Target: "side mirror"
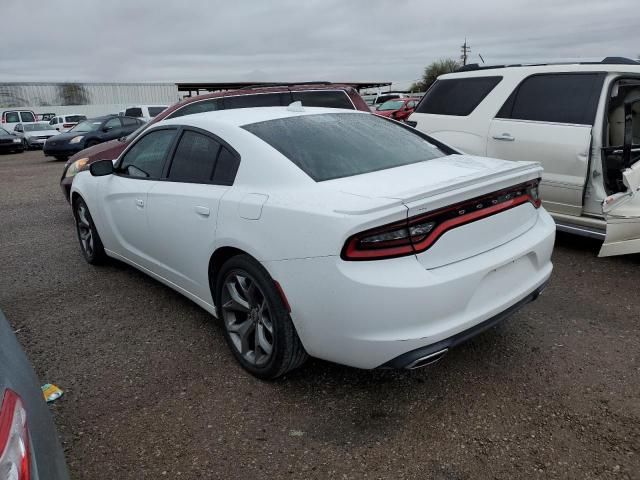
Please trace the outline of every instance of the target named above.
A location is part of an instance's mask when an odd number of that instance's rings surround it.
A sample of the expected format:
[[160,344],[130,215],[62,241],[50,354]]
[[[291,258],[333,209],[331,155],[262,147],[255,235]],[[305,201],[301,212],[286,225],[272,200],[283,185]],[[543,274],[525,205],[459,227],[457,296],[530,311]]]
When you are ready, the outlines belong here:
[[90,164],[89,169],[92,176],[104,176],[113,174],[114,170],[114,166],[112,160],[101,160]]
[[102,131],[105,132],[107,132],[111,130],[113,128],[105,126],[103,128],[102,126]]

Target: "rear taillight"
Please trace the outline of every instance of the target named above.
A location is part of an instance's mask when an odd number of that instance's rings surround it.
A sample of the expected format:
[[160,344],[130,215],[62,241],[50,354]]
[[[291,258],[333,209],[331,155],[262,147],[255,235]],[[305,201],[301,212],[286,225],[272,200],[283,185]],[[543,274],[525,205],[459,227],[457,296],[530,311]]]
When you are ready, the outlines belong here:
[[26,411],[21,400],[16,393],[11,390],[6,390],[0,409],[0,479],[25,480],[30,480],[30,458]]
[[63,128],[70,128],[74,126],[76,124],[70,123],[64,123],[63,126]]
[[345,260],[373,260],[398,257],[423,252],[432,246],[440,236],[449,230],[495,214],[528,202],[539,208],[541,201],[538,190],[539,179],[486,195],[404,220],[361,232],[349,238],[342,249],[341,258]]

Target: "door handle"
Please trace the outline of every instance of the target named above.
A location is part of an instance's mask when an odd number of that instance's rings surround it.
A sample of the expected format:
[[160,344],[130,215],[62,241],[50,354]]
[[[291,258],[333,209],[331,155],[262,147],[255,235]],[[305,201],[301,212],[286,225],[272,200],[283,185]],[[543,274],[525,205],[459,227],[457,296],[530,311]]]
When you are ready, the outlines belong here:
[[506,132],[499,135],[494,135],[492,138],[496,140],[505,141],[513,141],[516,139],[510,133],[506,133]]
[[205,217],[209,217],[210,213],[210,209],[208,207],[200,206],[196,206],[195,209],[196,213],[201,216]]
[[136,199],[136,206],[140,208],[144,208],[145,203],[143,199]]

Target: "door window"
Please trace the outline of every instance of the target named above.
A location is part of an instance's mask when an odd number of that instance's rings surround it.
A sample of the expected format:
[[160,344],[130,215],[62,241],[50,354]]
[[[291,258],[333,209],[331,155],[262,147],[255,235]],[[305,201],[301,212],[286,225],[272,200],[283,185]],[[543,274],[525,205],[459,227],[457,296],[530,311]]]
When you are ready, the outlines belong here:
[[110,130],[118,129],[122,126],[121,125],[119,117],[115,117],[117,118],[112,118],[107,121],[104,126],[105,129]]
[[253,94],[229,97],[224,97],[224,105],[225,109],[247,108],[256,107],[281,106],[281,93],[270,93],[268,94]]
[[192,131],[188,130],[183,133],[176,149],[170,168],[168,178],[173,181],[184,182],[210,183],[212,178],[217,157],[220,145],[217,141],[205,135]]
[[173,141],[175,134],[175,129],[163,129],[150,132],[139,139],[126,153],[122,159],[118,169],[119,173],[133,177],[142,178],[160,178],[162,173],[165,159]]
[[34,122],[36,121],[35,117],[32,112],[26,111],[22,111],[21,113],[20,111],[21,121],[24,123],[29,123]]
[[134,108],[127,108],[124,113],[125,117],[126,116],[136,117],[139,118],[143,116],[142,109],[137,107],[132,107]]
[[5,121],[8,123],[17,123],[21,122],[19,117],[18,112],[6,112],[5,115]]
[[139,124],[137,120],[133,118],[129,117],[121,117],[122,122],[125,128],[126,127],[130,127],[137,128],[138,124]]
[[293,101],[301,101],[303,106],[314,107],[339,108],[355,110],[355,109],[351,101],[344,91],[292,91]]
[[486,77],[481,77],[437,80],[424,96],[422,100],[418,105],[415,111],[419,113],[444,115],[459,116],[466,116],[472,113],[475,109],[495,87],[503,78],[499,76],[490,76]]
[[587,74],[548,74],[534,75],[525,79],[511,95],[497,114],[497,118],[525,120],[559,123],[593,125],[598,101],[602,87],[604,75],[595,72]]
[[58,123],[57,118],[58,117],[55,117],[50,120],[50,125],[56,125]]

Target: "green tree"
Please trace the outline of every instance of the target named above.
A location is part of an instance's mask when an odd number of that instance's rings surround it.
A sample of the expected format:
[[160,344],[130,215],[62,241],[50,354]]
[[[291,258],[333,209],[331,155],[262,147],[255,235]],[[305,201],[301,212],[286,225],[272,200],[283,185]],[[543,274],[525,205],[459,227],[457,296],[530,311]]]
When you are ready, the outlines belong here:
[[440,75],[453,72],[460,68],[461,64],[457,61],[453,59],[443,58],[433,62],[425,68],[423,75],[421,80],[412,84],[409,91],[413,92],[426,91],[436,79]]

